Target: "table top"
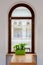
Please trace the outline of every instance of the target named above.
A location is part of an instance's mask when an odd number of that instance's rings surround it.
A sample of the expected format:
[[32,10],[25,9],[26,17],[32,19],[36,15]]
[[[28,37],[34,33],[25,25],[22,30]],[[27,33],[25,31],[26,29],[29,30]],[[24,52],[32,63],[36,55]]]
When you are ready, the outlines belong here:
[[12,56],[11,63],[34,63],[35,62],[35,58],[36,54],[31,54],[19,55],[15,55],[15,54]]

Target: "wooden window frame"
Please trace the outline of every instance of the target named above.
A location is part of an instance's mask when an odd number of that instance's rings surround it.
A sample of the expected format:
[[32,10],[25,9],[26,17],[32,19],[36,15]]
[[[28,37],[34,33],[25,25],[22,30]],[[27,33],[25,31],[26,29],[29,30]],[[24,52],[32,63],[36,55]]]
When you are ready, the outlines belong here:
[[[35,24],[35,21],[34,23],[35,17],[35,15],[33,10],[29,5],[22,3],[18,4],[17,4],[13,6],[10,10],[9,14],[8,15],[8,53],[13,53],[15,52],[11,52],[11,19],[32,19],[32,52],[25,52],[28,53],[35,53],[35,50],[34,52],[35,48],[34,38],[35,34],[34,36],[34,30],[35,26],[34,28]],[[17,9],[15,8],[19,7],[21,6],[26,7],[29,11],[30,9],[30,11],[32,15],[32,17],[11,17],[11,15],[14,9]]]

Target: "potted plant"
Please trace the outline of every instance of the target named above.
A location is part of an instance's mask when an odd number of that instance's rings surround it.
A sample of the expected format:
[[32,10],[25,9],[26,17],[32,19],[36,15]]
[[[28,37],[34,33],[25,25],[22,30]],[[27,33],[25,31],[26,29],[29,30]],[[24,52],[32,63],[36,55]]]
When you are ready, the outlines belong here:
[[14,45],[13,47],[16,55],[25,55],[25,49],[26,43],[21,43],[17,45]]

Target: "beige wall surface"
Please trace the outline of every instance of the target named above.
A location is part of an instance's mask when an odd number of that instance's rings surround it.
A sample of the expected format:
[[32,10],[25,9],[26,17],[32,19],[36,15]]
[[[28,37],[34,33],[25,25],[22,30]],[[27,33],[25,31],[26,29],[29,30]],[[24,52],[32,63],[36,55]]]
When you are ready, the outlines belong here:
[[6,65],[6,56],[8,49],[8,13],[11,7],[16,4],[19,3],[25,3],[31,6],[33,9],[35,13],[35,51],[37,55],[37,65],[43,65],[43,0],[0,0],[0,65]]

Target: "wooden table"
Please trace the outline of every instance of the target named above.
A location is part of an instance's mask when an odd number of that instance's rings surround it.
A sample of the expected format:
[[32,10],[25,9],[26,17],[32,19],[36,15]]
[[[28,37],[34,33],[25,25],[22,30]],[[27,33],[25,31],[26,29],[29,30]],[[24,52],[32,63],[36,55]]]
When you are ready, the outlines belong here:
[[10,65],[36,65],[36,60],[35,59],[36,55],[34,54],[30,54],[20,55],[16,55],[14,54],[11,60]]

